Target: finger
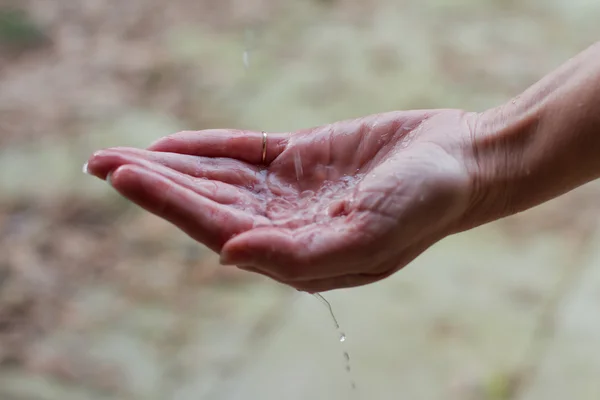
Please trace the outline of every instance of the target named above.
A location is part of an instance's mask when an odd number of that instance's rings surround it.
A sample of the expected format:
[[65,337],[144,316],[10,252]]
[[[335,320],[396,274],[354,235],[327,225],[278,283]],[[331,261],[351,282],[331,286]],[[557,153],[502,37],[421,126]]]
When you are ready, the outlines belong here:
[[257,168],[241,161],[232,159],[200,157],[174,153],[158,152],[132,148],[112,148],[96,152],[90,159],[88,163],[88,171],[104,180],[107,174],[118,166],[128,163],[137,163],[141,160],[145,160],[162,165],[190,176],[209,179],[246,187],[253,187],[259,183],[259,172]]
[[366,285],[373,282],[365,277],[358,275],[345,275],[340,277],[317,280],[290,283],[295,289],[312,294],[317,293],[321,293],[333,290],[353,288]]
[[266,271],[252,267],[241,266],[238,268],[251,272],[258,273],[282,284],[290,286],[298,290],[312,294],[322,292],[339,289],[343,289],[362,286],[382,280],[394,274],[399,268],[393,268],[381,273],[366,273],[343,275],[331,278],[301,281],[286,281],[279,278]]
[[240,266],[236,267],[242,270],[254,273],[264,276],[273,280],[281,284],[288,285],[289,287],[289,283],[285,282],[269,273],[266,271],[261,270],[253,267],[247,266]]
[[[254,131],[224,130],[204,130],[202,131],[184,131],[160,139],[149,146],[148,150],[193,155],[207,157],[219,157],[232,158],[255,164],[262,164],[263,140],[263,133]],[[288,140],[288,135],[279,133],[267,133],[265,164],[270,164],[284,150]]]
[[347,275],[331,278],[316,280],[296,282],[290,282],[291,285],[298,290],[313,294],[327,291],[352,288],[366,285],[380,281],[394,274],[398,270],[394,270],[379,274],[357,274]]
[[433,244],[432,242],[417,242],[403,250],[396,263],[385,262],[381,264],[378,268],[374,268],[372,271],[382,271],[380,272],[373,272],[352,274],[330,278],[307,281],[287,282],[296,288],[296,289],[310,293],[324,292],[329,290],[342,289],[363,286],[372,283],[378,282],[387,278],[404,268]]
[[337,226],[333,229],[334,223],[327,226],[315,224],[300,230],[294,230],[277,227],[265,227],[257,228],[239,235],[225,244],[221,256],[221,264],[250,266],[268,273],[278,280],[286,282],[303,281],[336,277],[359,271],[365,267],[360,263],[361,257],[365,251],[364,247],[360,242],[360,231],[347,226]]
[[256,273],[264,276],[284,285],[292,287],[300,291],[312,294],[331,290],[355,287],[365,285],[375,280],[361,274],[351,275],[345,275],[334,278],[323,279],[319,280],[297,281],[286,281],[274,276],[268,272],[252,267],[244,266],[240,266],[237,268],[250,272]]
[[225,242],[235,235],[252,228],[255,219],[247,213],[234,208],[222,205],[204,197],[185,187],[176,183],[160,174],[136,165],[122,165],[109,175],[109,180],[114,188],[125,197],[150,212],[170,222],[196,240],[204,244],[215,252],[219,252]]
[[252,208],[255,212],[261,207],[256,197],[251,195],[249,191],[221,182],[202,179],[198,179],[151,161],[140,156],[117,150],[105,150],[97,153],[90,161],[87,170],[105,180],[109,173],[121,166],[126,165],[136,165],[142,167],[147,170],[160,174],[173,182],[221,204],[238,205],[247,208]]

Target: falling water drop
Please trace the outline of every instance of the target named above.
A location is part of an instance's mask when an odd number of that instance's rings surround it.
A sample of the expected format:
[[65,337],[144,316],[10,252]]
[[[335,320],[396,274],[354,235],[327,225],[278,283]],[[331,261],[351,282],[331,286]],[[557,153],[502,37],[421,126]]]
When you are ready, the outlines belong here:
[[296,176],[298,182],[300,181],[303,176],[303,169],[301,157],[299,153],[300,152],[295,152],[294,155],[294,161]]
[[245,31],[244,46],[244,50],[242,55],[242,59],[243,63],[245,69],[248,70],[250,66],[250,56],[251,50],[253,47],[252,45],[254,33],[252,29],[248,27]]
[[[337,318],[336,318],[331,305],[320,293],[315,293],[312,295],[322,302],[327,308],[329,312],[336,329],[339,335],[339,342],[343,344],[346,342],[347,338],[344,332],[340,331],[340,327]],[[349,353],[345,350],[343,353],[345,364],[345,369],[348,374],[352,373],[351,372],[351,366]],[[353,390],[357,388],[354,380],[350,375],[350,385]]]

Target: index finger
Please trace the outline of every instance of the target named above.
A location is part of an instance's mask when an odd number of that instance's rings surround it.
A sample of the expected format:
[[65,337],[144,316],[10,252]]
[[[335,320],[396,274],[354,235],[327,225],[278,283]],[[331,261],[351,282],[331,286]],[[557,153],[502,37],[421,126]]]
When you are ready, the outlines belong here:
[[[167,136],[158,140],[148,147],[149,151],[168,152],[207,157],[221,157],[237,159],[254,164],[262,164],[263,146],[263,132],[221,129],[220,130],[184,131]],[[266,133],[266,145],[265,164],[270,164],[285,148],[288,142],[289,135],[281,133]]]
[[256,217],[246,212],[216,202],[199,194],[192,190],[156,172],[138,165],[129,164],[118,167],[110,176],[110,183],[119,193],[134,203],[151,213],[171,223],[197,241],[202,243],[215,252],[219,252],[223,244],[232,237],[240,233],[251,229],[256,221]]

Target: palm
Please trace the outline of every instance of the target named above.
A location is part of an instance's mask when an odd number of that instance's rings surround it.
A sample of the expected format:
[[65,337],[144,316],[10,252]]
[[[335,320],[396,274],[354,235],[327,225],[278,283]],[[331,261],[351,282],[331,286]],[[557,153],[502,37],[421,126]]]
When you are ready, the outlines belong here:
[[378,126],[350,123],[341,123],[333,126],[298,133],[290,138],[285,149],[269,164],[254,190],[255,195],[260,199],[260,213],[268,218],[268,223],[281,228],[297,228],[301,226],[330,222],[332,217],[349,212],[358,185],[368,179],[368,173],[375,170],[395,143],[390,133],[389,124],[382,124]]
[[[146,150],[120,148],[101,151],[90,160],[89,171],[103,178],[110,173],[113,186],[126,197],[177,226],[198,241],[221,253],[223,260],[269,276],[299,288],[312,291],[358,285],[377,280],[394,272],[436,241],[437,226],[444,225],[458,199],[447,178],[462,178],[461,169],[444,148],[442,136],[434,129],[422,129],[425,112],[384,114],[295,133],[291,135],[269,134],[266,166],[260,166],[261,133],[222,131],[184,132],[162,139]],[[408,237],[400,247],[396,242]]]

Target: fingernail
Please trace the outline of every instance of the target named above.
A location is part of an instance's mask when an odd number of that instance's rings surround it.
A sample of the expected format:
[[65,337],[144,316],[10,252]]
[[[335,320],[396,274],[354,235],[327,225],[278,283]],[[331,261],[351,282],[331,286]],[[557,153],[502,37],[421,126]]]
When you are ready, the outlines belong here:
[[88,167],[88,163],[86,162],[83,166],[82,170],[84,174],[88,174],[89,175]]
[[108,173],[106,177],[106,181],[110,186],[114,186],[112,184],[112,174],[113,172],[112,171]]

